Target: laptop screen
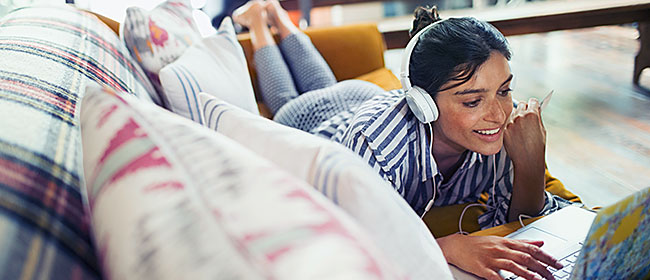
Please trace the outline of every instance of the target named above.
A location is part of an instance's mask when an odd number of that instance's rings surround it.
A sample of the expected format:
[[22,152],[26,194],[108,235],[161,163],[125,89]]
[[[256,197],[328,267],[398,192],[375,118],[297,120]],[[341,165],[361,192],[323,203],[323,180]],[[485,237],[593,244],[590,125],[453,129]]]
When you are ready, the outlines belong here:
[[583,246],[581,254],[572,273],[572,279],[646,279],[650,277],[650,258],[648,254],[650,250],[650,188],[646,188],[608,207],[601,209],[593,222]]

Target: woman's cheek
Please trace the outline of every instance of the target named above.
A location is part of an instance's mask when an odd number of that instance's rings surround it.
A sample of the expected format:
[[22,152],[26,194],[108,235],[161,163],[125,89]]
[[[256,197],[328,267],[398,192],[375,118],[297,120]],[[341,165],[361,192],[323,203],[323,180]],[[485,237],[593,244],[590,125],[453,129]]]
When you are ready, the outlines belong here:
[[476,112],[468,112],[456,111],[449,114],[448,122],[451,127],[458,129],[463,128],[461,129],[472,128],[476,122],[477,124],[477,120],[480,119],[480,115]]
[[507,120],[508,119],[514,109],[514,107],[512,99],[510,97],[510,99],[503,101],[502,100],[501,106],[503,109],[503,110]]

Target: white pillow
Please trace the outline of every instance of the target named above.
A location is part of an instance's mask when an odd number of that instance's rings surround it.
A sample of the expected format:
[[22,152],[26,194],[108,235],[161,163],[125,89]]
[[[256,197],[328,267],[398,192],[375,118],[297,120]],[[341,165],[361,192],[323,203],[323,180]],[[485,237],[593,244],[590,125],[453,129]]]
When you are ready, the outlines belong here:
[[452,279],[451,272],[440,248],[427,227],[401,196],[360,158],[351,151],[341,145],[296,129],[281,125],[265,118],[248,113],[202,92],[200,96],[205,122],[209,127],[231,138],[288,171],[295,176],[305,180],[342,208],[363,226],[388,257],[405,271],[411,279]]
[[159,74],[163,90],[163,94],[171,111],[200,123],[198,92],[209,92],[223,100],[252,113],[259,115],[249,74],[244,53],[236,38],[231,19],[227,17],[222,22],[217,34],[206,38],[189,48],[185,52],[179,59],[163,68]]
[[156,106],[129,97],[119,98],[102,89],[90,88],[83,99],[81,109],[81,129],[84,159],[85,185],[93,231],[106,279],[401,279],[393,264],[386,259],[365,232],[346,214],[306,183],[260,157],[226,137]]

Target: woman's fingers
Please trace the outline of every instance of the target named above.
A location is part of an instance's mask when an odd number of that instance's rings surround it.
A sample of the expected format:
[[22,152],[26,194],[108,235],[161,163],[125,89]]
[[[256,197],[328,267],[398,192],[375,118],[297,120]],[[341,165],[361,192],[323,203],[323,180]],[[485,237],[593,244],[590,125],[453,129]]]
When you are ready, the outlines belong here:
[[486,269],[488,268],[484,269],[483,269],[481,273],[477,273],[478,276],[487,280],[502,280],[503,278],[496,272],[490,269]]
[[532,241],[523,242],[515,240],[512,240],[512,242],[508,243],[507,246],[512,249],[525,253],[531,256],[545,264],[546,264],[557,269],[561,269],[563,265],[559,263],[558,260],[553,257],[545,252],[538,246],[529,244]]
[[542,247],[544,245],[544,241],[540,240],[518,240],[538,247]]
[[517,117],[522,116],[529,104],[521,102],[511,113],[509,123],[513,123]]
[[542,264],[539,260],[530,255],[519,251],[513,250],[511,259],[523,266],[535,272],[543,277],[547,279],[554,279],[551,273],[547,268],[547,266]]
[[515,110],[512,111],[510,122],[514,122],[517,117],[520,117],[525,115],[529,113],[537,113],[540,107],[539,100],[535,98],[530,98],[527,103],[521,102],[518,105]]
[[438,239],[441,247],[449,262],[465,270],[487,279],[501,279],[498,273],[501,270],[509,271],[526,279],[554,279],[546,264],[550,265],[559,269],[561,266],[554,258],[542,251],[540,248],[544,243],[540,241],[523,241],[489,236],[457,236],[453,235]]
[[526,111],[526,112],[530,112],[533,113],[539,110],[540,106],[539,101],[538,99],[533,97],[534,98],[530,98],[527,104],[528,104]]
[[503,250],[502,258],[513,261],[521,267],[527,268],[527,272],[522,274],[521,272],[515,271],[508,268],[501,268],[512,272],[527,279],[535,279],[530,277],[531,271],[536,273],[547,279],[554,279],[554,278],[544,263],[552,266],[558,262],[551,256],[547,254],[539,247],[543,245],[543,241],[529,241],[509,240],[504,243],[508,250]]
[[[521,117],[525,117],[529,115],[539,115],[539,110],[540,106],[539,104],[539,100],[535,98],[530,98],[528,101],[527,106],[520,111],[518,112],[518,116]],[[538,118],[541,119],[541,116]]]
[[[523,278],[532,280],[541,279],[540,275],[528,269],[514,261],[509,259],[500,259],[494,262],[497,270],[504,270],[509,271]],[[552,277],[546,279],[554,279],[552,275],[549,276]]]

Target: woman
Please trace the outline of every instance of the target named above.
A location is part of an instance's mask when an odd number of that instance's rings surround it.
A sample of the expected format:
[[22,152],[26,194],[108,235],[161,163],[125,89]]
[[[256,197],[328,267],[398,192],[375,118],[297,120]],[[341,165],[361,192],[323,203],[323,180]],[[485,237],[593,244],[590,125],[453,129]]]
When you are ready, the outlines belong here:
[[[478,219],[483,228],[515,220],[522,215],[535,216],[557,210],[564,202],[544,191],[545,130],[541,121],[538,101],[534,99],[513,109],[510,84],[513,78],[508,63],[512,53],[503,35],[490,25],[472,18],[449,19],[441,21],[434,9],[417,8],[411,36],[424,29],[423,34],[417,34],[413,53],[405,58],[409,61],[407,82],[418,87],[435,102],[439,115],[434,122],[418,120],[403,90],[385,92],[372,84],[354,80],[337,83],[330,69],[306,36],[295,27],[277,1],[252,1],[235,12],[233,19],[250,30],[262,96],[278,122],[340,142],[360,155],[405,198],[418,214],[423,215],[431,205],[440,206],[477,201],[481,193],[489,192],[488,211]],[[539,249],[543,242],[510,240],[496,237],[473,237],[456,234],[437,239],[448,261],[461,268],[488,279],[500,279],[497,271],[504,269],[528,279],[553,278],[547,269],[547,265],[558,268],[562,265]],[[279,46],[274,43],[268,24],[277,29],[281,40]]]

